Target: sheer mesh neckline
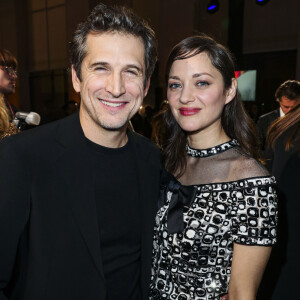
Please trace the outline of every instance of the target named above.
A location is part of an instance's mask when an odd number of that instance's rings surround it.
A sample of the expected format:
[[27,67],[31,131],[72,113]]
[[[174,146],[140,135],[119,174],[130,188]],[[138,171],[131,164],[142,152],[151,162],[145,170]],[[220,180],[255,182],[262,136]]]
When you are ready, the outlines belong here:
[[237,140],[233,139],[229,141],[224,143],[210,148],[204,149],[197,149],[191,148],[187,143],[186,146],[186,150],[188,155],[194,157],[207,157],[215,155],[221,153],[230,149],[236,146],[239,146],[239,144]]

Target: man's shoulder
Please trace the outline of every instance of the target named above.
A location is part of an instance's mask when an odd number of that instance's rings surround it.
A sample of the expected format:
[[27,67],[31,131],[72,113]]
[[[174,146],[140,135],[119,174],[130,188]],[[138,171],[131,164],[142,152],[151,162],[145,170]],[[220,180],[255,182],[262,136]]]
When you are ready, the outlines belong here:
[[145,137],[135,132],[129,131],[129,133],[132,139],[134,144],[137,151],[137,155],[143,159],[150,160],[152,160],[152,162],[156,162],[160,161],[160,150],[156,144],[152,141]]
[[145,147],[143,148],[155,151],[159,151],[159,149],[155,143],[149,139],[145,137],[140,134],[135,132],[129,131],[129,133],[136,144],[140,147]]
[[279,109],[276,109],[259,117],[259,120],[266,120],[271,118],[275,118],[279,116]]
[[21,150],[26,148],[30,148],[33,152],[35,148],[40,150],[44,148],[47,149],[51,144],[56,137],[59,132],[63,130],[67,130],[68,123],[73,122],[71,117],[67,117],[50,123],[44,124],[32,129],[26,130],[15,135],[10,136],[6,138],[1,141],[1,146],[10,145],[14,147],[18,147]]
[[275,109],[277,110],[274,110],[259,117],[258,121],[257,122],[258,125],[266,124],[266,123],[268,124],[274,121],[280,116],[279,109]]

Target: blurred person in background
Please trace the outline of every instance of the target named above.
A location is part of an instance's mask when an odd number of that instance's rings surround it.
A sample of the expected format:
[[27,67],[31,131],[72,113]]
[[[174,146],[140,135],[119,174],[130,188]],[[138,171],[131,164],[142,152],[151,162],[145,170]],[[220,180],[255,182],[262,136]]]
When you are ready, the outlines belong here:
[[300,82],[295,80],[287,80],[278,87],[275,93],[275,99],[279,104],[279,108],[270,112],[259,117],[257,124],[258,135],[260,140],[260,146],[263,156],[265,156],[265,152],[267,148],[267,132],[271,124],[280,117],[284,116],[286,114],[291,110],[294,105],[300,101]]
[[17,110],[5,97],[6,95],[13,94],[15,91],[17,75],[17,61],[15,57],[13,56],[11,52],[5,49],[1,49],[0,52],[0,92],[4,97],[4,102],[8,109],[9,116],[11,120],[14,118],[15,113]]
[[4,99],[3,95],[0,94],[0,142],[4,137],[9,136],[18,133],[19,131],[16,126],[12,123],[10,119],[10,115],[6,105],[4,101]]
[[5,97],[6,95],[11,94],[15,92],[16,81],[17,77],[17,61],[15,57],[11,53],[11,52],[5,49],[0,49],[0,140],[6,136],[14,134],[18,132],[18,130],[12,122],[13,119],[17,110]]
[[278,242],[273,249],[265,274],[258,296],[258,300],[273,299],[271,300],[294,299],[299,299],[299,278],[300,262],[299,258],[300,238],[300,139],[300,103],[299,103],[283,117],[277,120],[270,128],[267,136],[267,140],[269,147],[269,158],[268,165],[277,182],[279,214],[278,235]]

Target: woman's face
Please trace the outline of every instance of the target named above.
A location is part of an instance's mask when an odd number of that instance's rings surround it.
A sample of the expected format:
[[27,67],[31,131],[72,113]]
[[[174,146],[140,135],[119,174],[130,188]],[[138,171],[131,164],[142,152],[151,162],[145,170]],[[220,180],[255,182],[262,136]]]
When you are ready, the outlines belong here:
[[174,117],[182,129],[189,133],[201,131],[205,131],[209,132],[215,130],[219,130],[221,125],[221,116],[224,106],[233,99],[236,93],[236,82],[234,78],[232,85],[225,92],[223,78],[221,74],[212,64],[208,55],[204,51],[192,57],[186,59],[174,61],[171,67],[168,80],[167,96],[172,113]]

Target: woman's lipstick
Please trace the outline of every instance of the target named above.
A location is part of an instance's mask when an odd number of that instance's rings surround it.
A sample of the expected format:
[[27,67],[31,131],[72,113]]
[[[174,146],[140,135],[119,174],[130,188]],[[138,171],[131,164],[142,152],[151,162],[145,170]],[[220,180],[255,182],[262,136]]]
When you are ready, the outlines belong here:
[[179,110],[181,115],[186,116],[191,116],[196,114],[202,109],[198,108],[180,108]]

